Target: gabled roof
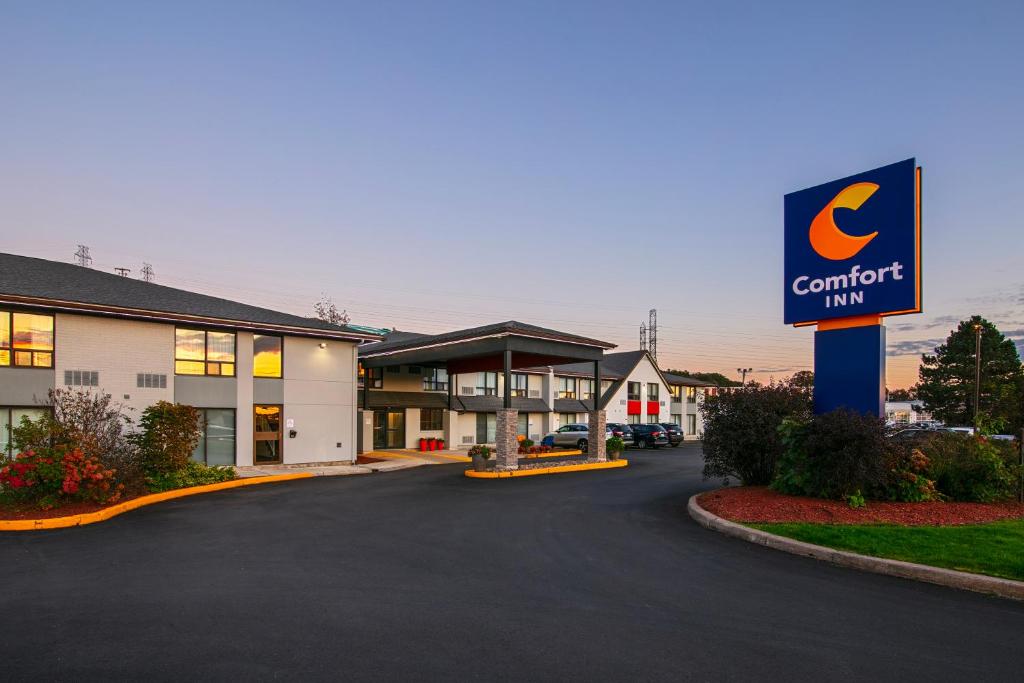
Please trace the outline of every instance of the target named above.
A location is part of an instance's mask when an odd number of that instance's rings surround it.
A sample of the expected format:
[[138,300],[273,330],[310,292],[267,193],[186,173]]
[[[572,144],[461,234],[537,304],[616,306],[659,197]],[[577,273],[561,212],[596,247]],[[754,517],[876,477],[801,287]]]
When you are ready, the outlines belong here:
[[0,252],[0,303],[13,304],[48,310],[61,310],[108,316],[190,324],[218,325],[228,327],[286,333],[295,335],[363,341],[379,339],[379,335],[362,329],[339,325],[126,277],[72,264]]
[[[602,379],[622,379],[628,376],[647,352],[643,350],[612,353],[605,353],[600,363]],[[551,367],[555,375],[592,377],[594,374],[593,363],[588,362],[555,365]]]
[[682,386],[705,387],[716,387],[717,385],[713,383],[682,375],[667,372],[662,374],[670,385]]

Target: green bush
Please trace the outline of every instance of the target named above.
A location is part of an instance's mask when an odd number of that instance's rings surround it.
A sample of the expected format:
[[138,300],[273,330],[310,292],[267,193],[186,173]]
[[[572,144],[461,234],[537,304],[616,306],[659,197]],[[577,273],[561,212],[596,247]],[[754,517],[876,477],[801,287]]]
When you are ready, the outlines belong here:
[[145,410],[139,422],[141,429],[134,437],[142,458],[148,480],[161,475],[171,475],[185,471],[191,462],[191,455],[201,437],[200,412],[192,406],[164,401],[160,401]]
[[150,491],[157,492],[229,481],[237,478],[233,468],[219,466],[213,467],[189,460],[182,469],[169,472],[156,472],[147,477],[147,484]]
[[919,447],[929,460],[928,473],[934,479],[939,492],[956,501],[990,502],[1007,498],[1015,493],[1020,473],[1016,450],[1012,443],[992,440],[988,438],[949,433],[940,433],[934,435]]
[[625,448],[625,442],[619,437],[614,436],[606,439],[606,452],[611,453],[622,453]]
[[737,479],[745,485],[767,485],[774,479],[778,460],[784,449],[779,428],[785,418],[804,420],[810,417],[811,403],[809,394],[801,389],[782,385],[769,385],[746,388],[705,398],[701,407],[704,419],[703,448],[705,461],[703,473],[705,479],[715,477]]

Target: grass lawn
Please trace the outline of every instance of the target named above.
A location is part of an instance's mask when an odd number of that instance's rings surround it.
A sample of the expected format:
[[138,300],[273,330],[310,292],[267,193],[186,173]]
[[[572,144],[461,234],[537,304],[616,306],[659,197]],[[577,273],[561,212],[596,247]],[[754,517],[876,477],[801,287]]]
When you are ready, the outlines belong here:
[[800,523],[749,523],[748,526],[802,541],[857,553],[1024,581],[1024,519],[973,525],[951,526],[841,525]]

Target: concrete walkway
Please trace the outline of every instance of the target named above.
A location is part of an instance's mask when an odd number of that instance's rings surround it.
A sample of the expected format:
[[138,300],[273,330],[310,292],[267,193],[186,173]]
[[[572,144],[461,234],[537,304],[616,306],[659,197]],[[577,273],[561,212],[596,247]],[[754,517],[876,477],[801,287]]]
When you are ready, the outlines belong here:
[[394,450],[371,451],[361,455],[365,457],[379,459],[379,462],[352,464],[346,462],[248,466],[234,468],[240,478],[256,477],[300,472],[309,473],[315,476],[342,476],[401,470],[426,465],[449,464],[456,462],[472,462],[470,458],[456,451],[421,452],[409,449],[398,449]]

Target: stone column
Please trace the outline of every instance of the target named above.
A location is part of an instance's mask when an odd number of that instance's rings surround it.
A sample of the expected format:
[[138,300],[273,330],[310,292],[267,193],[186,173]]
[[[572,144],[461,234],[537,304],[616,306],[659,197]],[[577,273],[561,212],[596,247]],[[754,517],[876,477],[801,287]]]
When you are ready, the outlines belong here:
[[518,458],[517,423],[518,411],[514,409],[502,409],[497,411],[496,420],[496,470],[513,470],[518,469]]
[[587,456],[589,461],[606,461],[607,457],[605,432],[606,428],[606,410],[596,410],[589,412],[588,433],[588,451]]

